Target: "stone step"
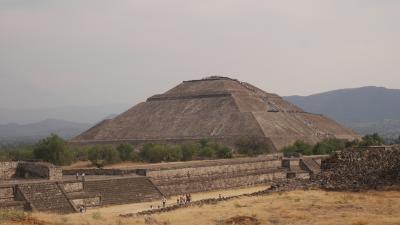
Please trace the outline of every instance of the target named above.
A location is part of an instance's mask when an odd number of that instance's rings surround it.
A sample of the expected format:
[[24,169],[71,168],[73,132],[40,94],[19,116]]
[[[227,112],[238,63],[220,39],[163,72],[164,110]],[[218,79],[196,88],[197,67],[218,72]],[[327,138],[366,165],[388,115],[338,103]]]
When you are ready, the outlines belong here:
[[26,184],[18,185],[19,190],[23,193],[28,202],[36,209],[39,211],[53,212],[58,213],[71,213],[76,211],[72,206],[69,201],[63,193],[59,186],[55,183],[33,183],[31,184]]
[[0,209],[4,209],[19,210],[24,210],[25,203],[24,201],[8,200],[0,200]]
[[86,181],[84,185],[85,192],[93,194],[97,194],[101,195],[101,200],[103,205],[120,204],[133,203],[138,202],[149,201],[155,199],[161,199],[162,195],[149,179],[145,177],[133,177],[131,178],[126,178],[106,180],[100,180]]

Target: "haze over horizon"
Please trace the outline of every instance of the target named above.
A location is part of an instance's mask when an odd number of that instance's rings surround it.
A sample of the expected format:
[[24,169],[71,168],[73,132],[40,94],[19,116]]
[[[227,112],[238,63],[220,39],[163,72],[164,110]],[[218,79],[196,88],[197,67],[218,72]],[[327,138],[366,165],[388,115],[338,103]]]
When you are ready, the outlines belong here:
[[169,1],[121,1],[89,0],[82,1],[20,0],[0,0],[0,108],[17,109],[32,109],[111,104],[128,104],[132,106],[152,95],[164,92],[184,80],[197,79],[212,75],[223,75],[251,83],[269,92],[283,96],[294,95],[308,95],[337,89],[367,86],[381,86],[400,90],[400,28],[397,23],[400,19],[400,1],[355,0],[347,1],[319,1],[315,0],[295,1],[208,1],[194,2],[173,0]]

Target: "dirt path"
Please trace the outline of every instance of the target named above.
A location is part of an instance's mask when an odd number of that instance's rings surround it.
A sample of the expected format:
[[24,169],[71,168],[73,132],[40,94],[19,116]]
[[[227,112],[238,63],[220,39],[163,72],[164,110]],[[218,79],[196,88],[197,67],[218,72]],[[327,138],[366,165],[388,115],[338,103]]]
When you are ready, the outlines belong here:
[[[148,202],[131,204],[111,206],[95,209],[89,209],[86,213],[90,214],[94,212],[98,212],[103,215],[112,216],[117,216],[121,214],[135,213],[138,212],[150,209],[150,205],[156,208],[159,206],[162,207],[161,199],[158,201]],[[196,201],[204,199],[213,198],[218,198],[220,193],[223,197],[233,196],[260,191],[265,189],[270,186],[257,186],[255,187],[250,187],[246,188],[234,189],[215,191],[210,192],[196,193],[192,194],[193,201]],[[178,196],[173,196],[167,199],[167,205],[172,205],[176,204],[176,200]]]

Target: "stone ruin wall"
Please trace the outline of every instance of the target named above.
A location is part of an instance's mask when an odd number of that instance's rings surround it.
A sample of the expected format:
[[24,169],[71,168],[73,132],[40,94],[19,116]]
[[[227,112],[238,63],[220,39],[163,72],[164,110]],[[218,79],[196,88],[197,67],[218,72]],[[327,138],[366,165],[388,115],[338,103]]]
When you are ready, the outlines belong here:
[[213,166],[192,167],[180,168],[176,169],[156,170],[148,170],[145,174],[155,180],[168,180],[175,179],[173,180],[182,179],[193,179],[201,177],[220,175],[238,174],[244,171],[259,171],[269,169],[279,168],[281,165],[281,160],[272,160],[270,161],[253,162],[249,162],[238,164],[232,164]]
[[337,190],[355,190],[376,188],[382,186],[400,184],[400,146],[392,146],[394,147],[377,148],[350,149],[335,153],[334,155],[329,158],[322,161],[321,172],[316,178],[323,188]]
[[18,162],[14,162],[10,161],[12,162],[0,162],[0,180],[8,180],[16,177],[17,170],[18,164]]
[[222,189],[237,187],[252,186],[267,183],[279,179],[286,179],[286,171],[281,168],[281,160],[275,159],[263,159],[263,161],[250,161],[243,160],[242,162],[229,164],[229,161],[222,165],[186,167],[182,168],[161,169],[147,170],[146,174],[160,190],[164,194],[168,196],[179,194],[199,192]]
[[20,162],[18,165],[17,172],[19,176],[24,177],[28,176],[30,177],[45,178],[51,180],[61,180],[62,178],[62,169],[53,165],[49,163],[37,162]]
[[62,169],[53,165],[49,163],[39,162],[18,162],[11,161],[7,162],[0,162],[0,180],[8,180],[18,178],[18,177],[23,178],[45,178],[51,180],[58,180],[62,179]]

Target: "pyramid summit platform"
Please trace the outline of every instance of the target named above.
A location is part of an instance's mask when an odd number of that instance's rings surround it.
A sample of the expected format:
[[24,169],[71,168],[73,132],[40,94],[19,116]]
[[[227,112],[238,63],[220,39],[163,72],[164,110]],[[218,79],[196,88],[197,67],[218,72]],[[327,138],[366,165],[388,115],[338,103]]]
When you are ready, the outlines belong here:
[[352,140],[359,137],[357,134],[325,116],[306,112],[275,94],[268,93],[250,84],[226,77],[218,77],[214,76],[198,80],[185,81],[165,93],[152,96],[144,102],[138,104],[113,119],[103,121],[69,141],[76,144],[91,144],[128,142],[134,144],[141,144],[149,142],[161,142],[176,143],[207,138],[216,140],[231,146],[241,137],[253,137],[266,140],[276,151],[298,140],[303,140],[310,143],[315,143],[327,138],[335,138]]

